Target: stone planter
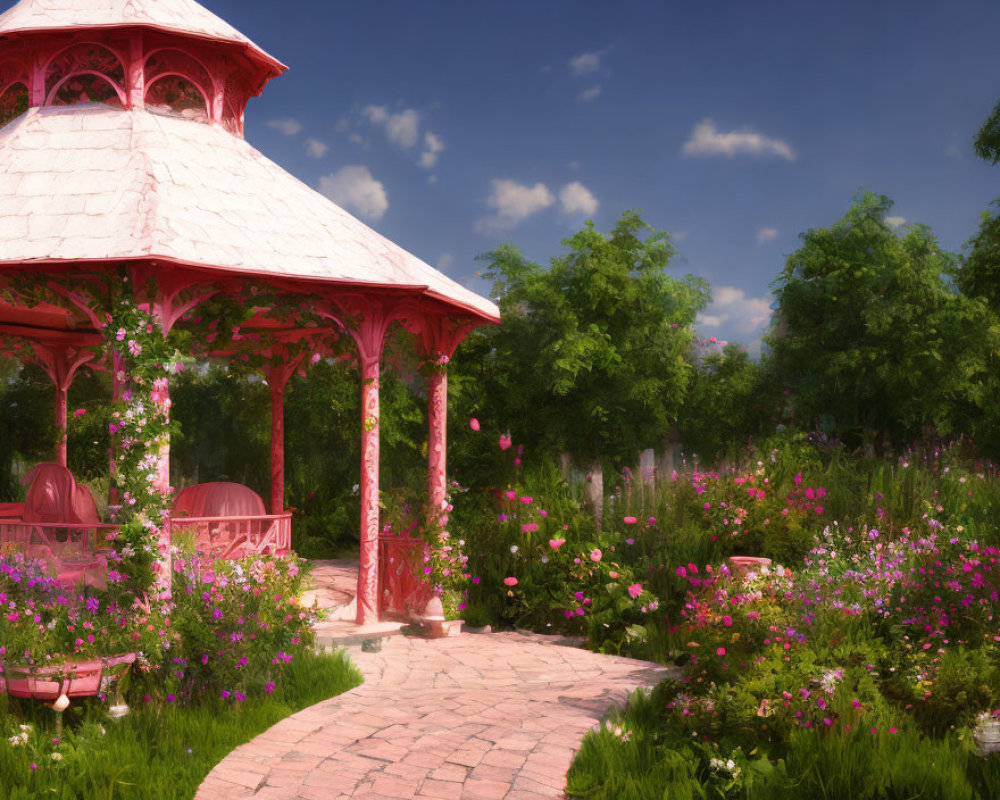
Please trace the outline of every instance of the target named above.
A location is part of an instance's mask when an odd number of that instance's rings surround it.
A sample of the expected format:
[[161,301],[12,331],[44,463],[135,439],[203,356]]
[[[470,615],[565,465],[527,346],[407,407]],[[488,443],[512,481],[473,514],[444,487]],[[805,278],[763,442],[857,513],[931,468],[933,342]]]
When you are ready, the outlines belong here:
[[973,736],[981,755],[988,756],[994,753],[1000,753],[1000,719],[994,719],[987,713],[977,718],[977,725],[973,732]]
[[751,573],[759,573],[762,567],[770,567],[772,559],[746,556],[734,556],[727,559],[730,569],[734,577],[745,578]]

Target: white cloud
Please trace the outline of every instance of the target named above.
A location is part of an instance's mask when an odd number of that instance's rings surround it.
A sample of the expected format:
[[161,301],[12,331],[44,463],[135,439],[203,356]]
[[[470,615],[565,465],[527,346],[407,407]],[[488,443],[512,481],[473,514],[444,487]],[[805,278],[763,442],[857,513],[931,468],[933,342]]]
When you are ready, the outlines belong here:
[[344,208],[370,220],[380,220],[389,206],[384,184],[374,178],[367,167],[360,165],[350,165],[342,168],[338,172],[323,176],[319,179],[319,191],[331,200]]
[[599,203],[595,196],[584,186],[577,181],[566,185],[561,189],[559,197],[562,212],[569,215],[581,214],[592,217],[597,211]]
[[722,132],[716,129],[715,124],[709,119],[705,119],[694,126],[690,139],[683,145],[682,154],[690,156],[721,156],[732,158],[739,154],[745,154],[759,156],[774,156],[795,162],[796,154],[789,144],[781,140],[767,137],[747,127],[737,131]]
[[486,203],[498,213],[492,216],[481,218],[475,225],[476,230],[482,233],[488,233],[511,229],[524,219],[553,205],[555,198],[547,186],[539,182],[530,187],[509,179],[492,179],[493,190]]
[[337,120],[334,126],[334,131],[337,133],[346,133],[350,130],[351,124],[349,120],[345,118],[341,118]]
[[441,270],[446,271],[454,264],[454,256],[449,252],[445,252],[437,259],[438,266]]
[[389,140],[405,149],[413,147],[417,141],[419,130],[419,115],[414,109],[407,109],[399,113],[390,115],[386,123],[386,133]]
[[778,237],[778,230],[773,227],[761,227],[756,234],[756,241],[760,244],[772,241]]
[[596,98],[601,95],[602,88],[600,84],[599,84],[583,91],[578,95],[578,99],[582,101],[588,101]]
[[419,135],[419,113],[414,109],[406,109],[397,113],[390,113],[386,106],[368,105],[362,109],[361,113],[371,124],[383,128],[389,141],[394,143],[405,149],[412,148],[417,142]]
[[323,157],[330,147],[327,144],[314,138],[308,138],[306,141],[306,149],[309,156],[318,159]]
[[706,335],[715,335],[724,334],[729,337],[745,339],[760,336],[769,321],[771,313],[769,297],[747,297],[742,289],[729,286],[713,287],[713,300],[697,318],[697,324]]
[[384,125],[388,119],[388,111],[386,106],[381,106],[369,105],[362,109],[362,113],[372,124],[379,125]]
[[303,126],[298,120],[291,118],[285,119],[276,119],[268,120],[266,124],[270,127],[278,130],[282,133],[288,136],[296,135],[301,131]]
[[424,137],[424,151],[421,155],[420,160],[420,166],[426,169],[430,169],[436,164],[439,155],[444,149],[443,141],[434,133],[427,131]]
[[360,134],[356,132],[352,132],[349,136],[349,140],[354,144],[361,146],[368,146],[364,139]]
[[600,68],[602,54],[599,52],[585,52],[569,60],[569,66],[571,71],[574,76],[580,76],[594,72]]
[[901,216],[885,216],[885,222],[890,226],[896,228],[904,226],[906,223],[906,218]]

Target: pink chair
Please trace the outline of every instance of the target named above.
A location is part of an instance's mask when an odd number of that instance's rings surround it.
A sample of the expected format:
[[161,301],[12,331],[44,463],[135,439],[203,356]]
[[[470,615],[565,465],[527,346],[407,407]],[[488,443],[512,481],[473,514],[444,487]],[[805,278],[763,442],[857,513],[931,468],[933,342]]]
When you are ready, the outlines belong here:
[[194,535],[197,549],[211,559],[228,559],[239,558],[252,553],[274,552],[278,549],[267,544],[280,521],[267,516],[263,500],[250,488],[240,484],[228,482],[211,482],[187,487],[180,492],[174,502],[171,517],[171,533],[186,531]]
[[[45,560],[60,583],[69,587],[88,582],[88,578],[99,584],[107,574],[107,560],[95,547],[88,547],[88,534],[100,521],[97,505],[89,488],[78,484],[70,471],[60,464],[45,462],[33,466],[21,481],[28,486],[25,504],[11,504],[6,509],[11,515],[1,519],[2,540],[27,555]],[[21,505],[20,515],[13,517],[17,505]]]

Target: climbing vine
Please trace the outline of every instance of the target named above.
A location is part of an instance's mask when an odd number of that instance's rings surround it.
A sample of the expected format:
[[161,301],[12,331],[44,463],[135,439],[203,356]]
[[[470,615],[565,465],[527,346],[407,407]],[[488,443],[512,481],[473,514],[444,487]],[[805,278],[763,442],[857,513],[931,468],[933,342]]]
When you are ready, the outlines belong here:
[[114,442],[115,462],[112,483],[118,494],[120,528],[113,543],[114,549],[109,561],[115,562],[109,573],[109,588],[116,594],[137,597],[157,583],[157,573],[169,563],[168,540],[165,532],[173,488],[161,483],[158,470],[161,452],[169,446],[170,424],[169,376],[183,370],[184,357],[165,339],[160,325],[147,304],[138,303],[127,275],[123,275],[121,289],[112,301],[105,332],[107,352],[113,355],[112,364],[123,390],[114,405],[110,429]]

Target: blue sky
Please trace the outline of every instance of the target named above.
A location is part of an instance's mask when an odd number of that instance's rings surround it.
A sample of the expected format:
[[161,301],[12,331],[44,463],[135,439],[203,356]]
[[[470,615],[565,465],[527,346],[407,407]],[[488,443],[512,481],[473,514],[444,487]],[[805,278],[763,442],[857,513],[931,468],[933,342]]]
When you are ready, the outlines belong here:
[[698,327],[702,334],[752,344],[767,323],[770,284],[808,227],[827,226],[842,216],[856,191],[862,187],[891,196],[897,223],[928,223],[946,248],[957,249],[974,233],[980,214],[1000,193],[1000,171],[973,157],[970,139],[1000,96],[1000,3],[869,0],[865,2],[588,2],[584,0],[477,2],[382,0],[349,3],[324,0],[204,0],[205,4],[292,68],[248,106],[246,138],[272,159],[420,257],[484,294],[490,286],[475,278],[477,255],[509,241],[541,264],[561,252],[559,242],[590,218],[606,232],[625,209],[639,208],[650,225],[673,232],[679,255],[671,269],[708,278],[716,297]]

